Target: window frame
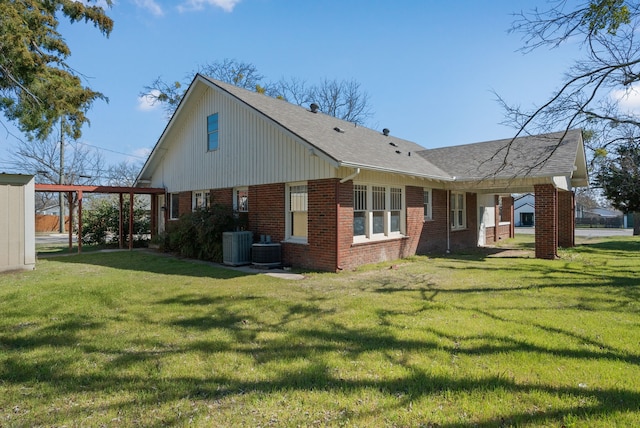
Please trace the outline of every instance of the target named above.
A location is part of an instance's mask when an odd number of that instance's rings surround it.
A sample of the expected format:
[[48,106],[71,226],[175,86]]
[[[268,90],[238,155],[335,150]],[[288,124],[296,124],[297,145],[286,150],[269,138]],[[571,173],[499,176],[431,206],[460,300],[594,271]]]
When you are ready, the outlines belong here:
[[169,220],[178,220],[180,215],[179,204],[179,199],[180,193],[168,193],[168,204]]
[[424,221],[429,221],[433,220],[433,188],[423,188],[423,195],[424,217]]
[[[308,241],[308,224],[309,220],[308,215],[308,206],[309,188],[307,182],[297,182],[293,183],[288,183],[286,187],[286,235],[286,242],[302,243],[306,244]],[[296,235],[294,234],[296,226],[295,213],[306,213],[305,235]],[[292,205],[294,202],[292,195],[292,190],[297,190],[297,193],[303,193],[306,195],[302,201],[298,201],[298,203],[302,202],[302,209],[293,209]]]
[[[244,213],[249,212],[249,196],[248,187],[237,187],[233,189],[233,208],[234,212],[239,213]],[[240,194],[242,193],[246,194],[244,196],[245,199],[243,203],[240,202]]]
[[[382,185],[378,183],[355,182],[354,185],[354,191],[353,195],[354,201],[354,212],[352,225],[353,243],[361,243],[402,237],[406,236],[406,190],[405,186],[395,185]],[[360,234],[356,235],[356,213],[364,213],[364,215],[358,215],[359,219],[364,217],[364,234]],[[382,213],[382,219],[383,231],[380,230],[376,217],[381,217],[378,213]],[[398,212],[398,217],[397,222],[392,221],[393,214]],[[380,190],[384,189],[383,199],[380,199]],[[357,192],[364,192],[366,196],[358,196]],[[361,202],[367,206],[362,210]],[[392,230],[397,223],[396,230]]]
[[[215,114],[208,115],[206,119],[207,133],[207,137],[206,141],[207,147],[207,152],[217,151],[219,148],[219,113],[213,113]],[[213,119],[215,119],[215,127],[212,126]],[[215,141],[212,141],[214,139],[215,137]],[[211,144],[213,142],[216,144]]]
[[[365,237],[368,235],[367,231],[368,223],[367,219],[368,217],[367,210],[368,202],[368,197],[367,186],[362,184],[354,184],[353,188],[354,192],[354,196],[353,207],[354,217],[352,225],[353,237]],[[357,230],[362,229],[362,233],[356,234],[356,213],[358,213],[359,222],[363,222],[362,227],[358,227]],[[360,193],[357,196],[356,192]]]
[[207,209],[210,205],[210,190],[206,189],[204,190],[198,190],[192,192],[192,211],[196,211],[198,209]]
[[[451,230],[462,230],[467,229],[466,198],[466,192],[457,192],[451,191],[449,201],[450,199],[450,226]],[[462,206],[460,207],[460,202],[462,202]]]

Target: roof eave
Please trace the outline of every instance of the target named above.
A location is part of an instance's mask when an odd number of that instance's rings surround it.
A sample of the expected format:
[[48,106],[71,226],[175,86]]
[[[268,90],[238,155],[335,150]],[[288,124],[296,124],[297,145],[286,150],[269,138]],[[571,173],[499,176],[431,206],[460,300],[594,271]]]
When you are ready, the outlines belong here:
[[428,174],[418,173],[410,171],[406,171],[390,168],[353,162],[349,162],[339,161],[337,165],[341,167],[356,168],[360,168],[366,170],[385,173],[398,174],[410,176],[438,181],[452,181],[455,179],[451,177]]

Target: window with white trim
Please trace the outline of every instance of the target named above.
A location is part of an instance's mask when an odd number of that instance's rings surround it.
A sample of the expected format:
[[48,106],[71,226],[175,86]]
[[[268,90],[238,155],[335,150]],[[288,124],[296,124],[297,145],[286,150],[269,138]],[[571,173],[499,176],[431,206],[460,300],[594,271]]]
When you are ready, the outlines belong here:
[[206,209],[210,204],[210,194],[209,190],[202,190],[198,191],[194,191],[192,194],[192,210],[194,211],[198,209]]
[[219,122],[218,113],[207,116],[207,150],[212,151],[217,150],[219,145]]
[[248,195],[248,187],[242,187],[240,188],[234,188],[234,211],[239,212],[249,212]]
[[389,233],[400,233],[401,229],[402,198],[402,188],[393,188],[393,187],[389,189],[390,195],[390,218]]
[[373,225],[372,232],[373,235],[380,234],[384,234],[385,231],[386,191],[385,187],[379,186],[371,186],[372,202]]
[[432,220],[432,189],[428,188],[424,188],[426,189],[423,189],[424,197],[423,195],[424,213],[424,220]]
[[306,240],[308,232],[308,188],[306,184],[292,184],[294,185],[289,185],[287,194],[288,198],[288,238]]
[[466,197],[465,193],[461,192],[451,192],[450,197],[450,202],[451,230],[465,229],[467,227],[466,222],[466,202],[465,204]]
[[353,219],[353,233],[355,241],[365,241],[369,239],[378,239],[393,236],[401,236],[404,232],[405,226],[404,197],[402,188],[397,187],[374,185],[354,184]]
[[179,193],[170,193],[169,196],[169,219],[171,220],[175,220],[179,218]]
[[367,186],[363,185],[354,185],[354,209],[353,232],[354,236],[366,236],[367,210]]

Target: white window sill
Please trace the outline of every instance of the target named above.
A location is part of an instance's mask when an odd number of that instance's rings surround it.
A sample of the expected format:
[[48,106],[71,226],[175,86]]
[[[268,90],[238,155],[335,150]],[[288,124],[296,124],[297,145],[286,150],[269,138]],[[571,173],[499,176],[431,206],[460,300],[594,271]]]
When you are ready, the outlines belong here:
[[362,236],[355,236],[353,240],[354,245],[371,243],[388,241],[407,238],[407,236],[399,233],[393,233],[395,234],[385,235],[380,234],[378,235],[374,235],[369,238]]
[[281,242],[286,243],[295,244],[308,245],[308,241],[307,238],[295,237],[290,237]]

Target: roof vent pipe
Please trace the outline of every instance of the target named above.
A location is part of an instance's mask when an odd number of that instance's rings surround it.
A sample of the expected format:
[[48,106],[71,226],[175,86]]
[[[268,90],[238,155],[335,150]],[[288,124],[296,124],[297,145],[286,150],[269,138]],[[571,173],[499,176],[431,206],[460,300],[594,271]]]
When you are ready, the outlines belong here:
[[390,132],[391,131],[387,128],[384,128],[382,131],[382,132],[384,136],[388,136]]
[[310,111],[313,113],[317,113],[319,109],[319,107],[316,103],[312,103],[311,105],[310,103]]

